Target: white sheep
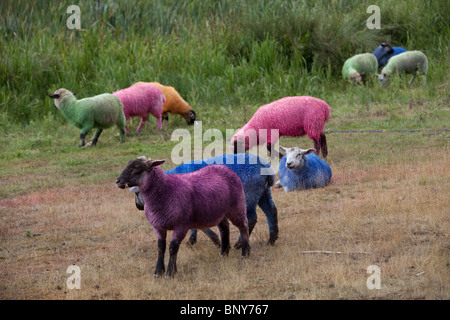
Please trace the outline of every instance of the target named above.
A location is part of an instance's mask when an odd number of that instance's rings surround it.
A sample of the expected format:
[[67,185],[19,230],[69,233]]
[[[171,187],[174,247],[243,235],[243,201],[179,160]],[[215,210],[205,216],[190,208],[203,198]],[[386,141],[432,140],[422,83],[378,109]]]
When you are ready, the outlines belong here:
[[413,76],[409,82],[411,85],[415,79],[418,72],[424,76],[423,83],[425,86],[426,82],[426,77],[428,69],[428,61],[426,55],[420,51],[408,51],[395,56],[390,58],[386,66],[382,69],[381,74],[377,74],[377,77],[380,84],[383,85],[387,82],[390,76],[395,73],[406,74],[413,74]]

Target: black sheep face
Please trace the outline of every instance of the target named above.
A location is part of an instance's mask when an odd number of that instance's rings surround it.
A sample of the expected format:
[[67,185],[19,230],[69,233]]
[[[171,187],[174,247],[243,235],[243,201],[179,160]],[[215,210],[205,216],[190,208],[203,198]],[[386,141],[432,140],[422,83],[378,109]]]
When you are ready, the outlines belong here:
[[188,113],[187,119],[185,120],[187,120],[187,124],[189,125],[193,125],[196,119],[196,114],[194,110],[190,110]]
[[152,170],[156,166],[163,164],[166,160],[155,160],[147,159],[143,156],[136,159],[130,160],[125,168],[116,180],[116,186],[122,189],[129,187],[139,186],[143,183],[141,181],[144,173]]
[[116,180],[116,186],[122,189],[128,187],[132,187],[140,185],[140,180],[142,175],[147,169],[146,159],[143,157],[138,157],[140,158],[130,160],[127,165]]

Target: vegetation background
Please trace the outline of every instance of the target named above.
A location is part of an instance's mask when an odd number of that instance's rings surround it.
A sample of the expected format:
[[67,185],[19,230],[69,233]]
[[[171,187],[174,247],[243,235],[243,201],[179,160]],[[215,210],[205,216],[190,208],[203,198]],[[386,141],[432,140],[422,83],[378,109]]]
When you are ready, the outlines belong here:
[[[81,30],[69,30],[66,25],[70,1],[0,1],[0,279],[0,298],[70,298],[272,299],[357,298],[449,299],[449,176],[449,72],[450,7],[447,1],[377,1],[381,11],[381,30],[371,30],[366,28],[367,8],[373,1],[346,0],[314,1],[259,0],[121,1],[76,1],[81,10]],[[204,130],[242,127],[259,106],[288,95],[312,95],[329,102],[332,115],[326,129],[333,180],[327,188],[287,194],[280,190],[273,190],[280,217],[280,238],[275,247],[266,247],[267,229],[263,214],[258,210],[259,221],[252,236],[252,257],[240,262],[237,253],[221,260],[215,247],[202,236],[194,249],[180,248],[179,273],[173,282],[151,278],[156,256],[156,239],[143,215],[135,210],[132,196],[114,187],[114,180],[130,158],[142,155],[168,159],[175,142],[170,140],[173,129],[188,128],[181,117],[170,116],[161,133],[150,118],[142,134],[127,134],[127,142],[121,146],[116,128],[104,131],[96,148],[77,149],[79,132],[59,114],[47,95],[62,86],[86,97],[127,87],[137,81],[157,81],[175,87],[196,112]],[[426,87],[419,78],[409,87],[405,77],[394,77],[388,86],[380,87],[374,78],[365,86],[354,86],[343,81],[340,73],[343,62],[354,54],[373,51],[381,42],[425,52],[430,62]],[[66,290],[66,267],[74,263],[82,266],[82,290]],[[368,290],[365,284],[367,266],[374,264],[381,266],[382,290]],[[281,145],[307,147],[312,143],[308,138],[281,138]],[[301,253],[310,250],[344,252],[330,255]],[[378,130],[385,132],[347,132]]]

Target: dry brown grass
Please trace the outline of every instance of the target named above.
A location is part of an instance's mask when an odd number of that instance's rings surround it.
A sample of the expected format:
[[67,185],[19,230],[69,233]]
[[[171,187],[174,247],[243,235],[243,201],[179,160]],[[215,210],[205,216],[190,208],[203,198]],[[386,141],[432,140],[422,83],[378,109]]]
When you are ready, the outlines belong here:
[[[90,187],[68,186],[56,190],[32,193],[22,197],[0,200],[0,298],[5,299],[297,299],[450,299],[449,240],[450,153],[446,145],[431,150],[425,147],[381,151],[391,154],[377,160],[355,152],[350,144],[338,150],[331,150],[329,162],[333,170],[333,183],[322,189],[288,193],[278,189],[272,191],[279,213],[280,238],[274,247],[266,245],[268,234],[264,215],[258,210],[259,221],[251,237],[252,252],[249,259],[241,259],[238,251],[232,250],[227,258],[220,257],[218,249],[201,233],[194,248],[182,244],[178,257],[178,273],[174,279],[153,279],[153,271],[156,261],[156,238],[142,212],[135,210],[133,196],[111,184],[101,184]],[[81,267],[81,290],[68,290],[66,268],[73,263]],[[381,269],[381,290],[370,290],[366,287],[367,267],[375,264]],[[343,254],[310,254],[301,252],[310,250],[339,251]],[[336,145],[343,136],[329,136],[330,146]],[[237,239],[237,229],[232,226],[232,239]],[[25,236],[27,229],[33,237]]]

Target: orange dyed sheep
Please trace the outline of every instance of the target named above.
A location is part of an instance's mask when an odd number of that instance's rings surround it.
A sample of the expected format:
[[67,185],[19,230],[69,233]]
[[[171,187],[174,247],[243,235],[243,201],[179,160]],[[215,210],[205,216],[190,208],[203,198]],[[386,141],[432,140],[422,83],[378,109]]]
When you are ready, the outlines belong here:
[[[166,101],[163,106],[162,119],[168,121],[168,113],[181,115],[187,122],[187,124],[192,125],[196,119],[196,115],[194,111],[191,107],[179,94],[174,87],[168,86],[163,85],[157,82],[151,82],[152,85],[154,85],[160,89],[164,95],[166,99]],[[139,82],[135,84],[143,83],[144,82]]]

